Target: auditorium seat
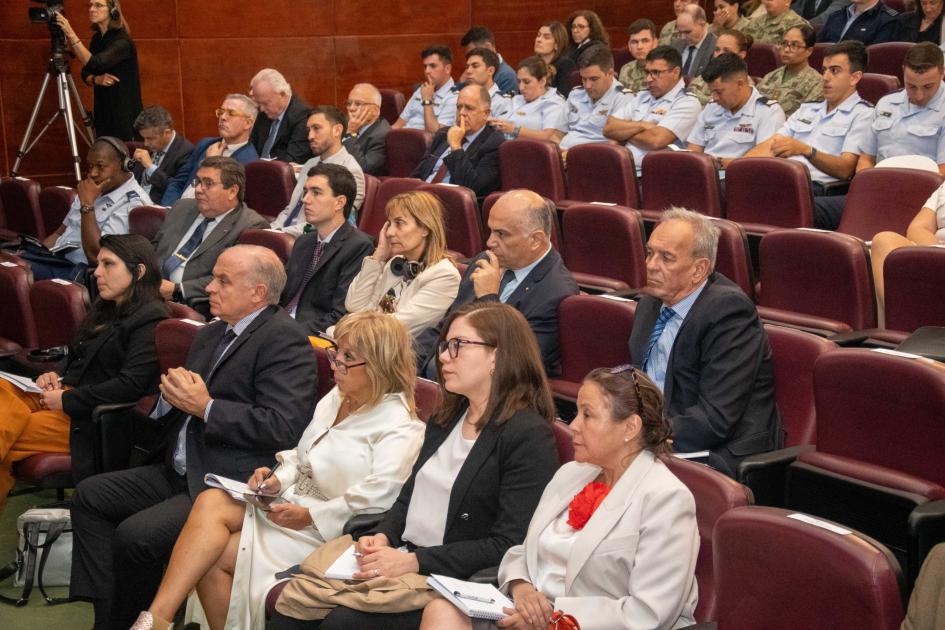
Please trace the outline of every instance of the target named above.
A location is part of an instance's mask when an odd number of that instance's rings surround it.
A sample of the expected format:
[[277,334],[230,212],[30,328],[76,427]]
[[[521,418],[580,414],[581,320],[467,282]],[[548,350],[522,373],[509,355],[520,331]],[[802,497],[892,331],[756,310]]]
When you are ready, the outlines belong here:
[[714,574],[713,547],[713,535],[719,518],[730,510],[752,504],[753,500],[751,490],[727,476],[705,465],[669,455],[660,457],[673,474],[686,485],[694,497],[700,544],[695,573],[697,579],[699,598],[695,614],[696,621],[714,620],[716,616],[716,586]]
[[814,230],[777,230],[767,234],[762,238],[759,249],[760,277],[759,314],[764,320],[808,329],[812,332],[835,333],[875,327],[876,319],[872,276],[865,242],[851,235]]
[[143,236],[150,241],[154,241],[163,224],[169,209],[159,206],[146,205],[133,208],[129,214],[129,232]]
[[291,235],[279,230],[267,229],[246,229],[239,235],[238,244],[244,244],[257,245],[269,248],[277,254],[284,265],[288,260],[295,242],[295,238]]
[[391,198],[403,193],[419,189],[425,183],[420,180],[406,177],[386,177],[381,180],[372,204],[369,206],[365,203],[358,221],[358,228],[376,239],[386,221],[386,207]]
[[372,207],[376,202],[377,195],[382,181],[377,177],[368,174],[364,174],[365,186],[364,196],[361,207],[356,211],[352,209],[355,214],[356,224],[360,224],[360,220],[366,209]]
[[621,365],[630,363],[628,341],[633,324],[636,302],[620,298],[598,295],[576,295],[566,297],[560,304],[558,314],[558,330],[561,365],[560,376],[548,380],[556,397],[571,402],[575,401],[581,383],[586,375],[595,368]]
[[626,207],[591,203],[571,205],[566,211],[563,218],[563,231],[566,236],[561,252],[565,265],[581,288],[590,292],[626,291],[646,286],[645,249],[642,220],[638,212]]
[[945,301],[940,292],[945,285],[945,247],[903,247],[894,251],[887,257],[884,266],[885,300],[885,329],[910,333],[921,326],[945,326]]
[[270,220],[274,218],[285,209],[289,202],[296,183],[296,177],[292,165],[279,160],[265,160],[259,159],[245,165],[246,178],[245,205]]
[[861,171],[853,177],[837,231],[853,235],[867,241],[880,231],[893,231],[904,235],[910,223],[931,195],[942,183],[942,179],[937,173],[905,168],[872,168]]
[[53,234],[63,222],[77,194],[75,189],[62,186],[50,186],[44,188],[40,191],[38,199],[43,220],[43,224],[46,235]]
[[520,138],[504,142],[499,147],[499,154],[501,185],[500,190],[492,193],[485,198],[491,201],[490,205],[505,191],[516,189],[526,189],[531,190],[557,204],[566,197],[566,191],[563,170],[558,145],[550,141]]
[[825,51],[835,43],[831,42],[817,42],[814,46],[813,51],[808,60],[809,65],[819,73],[823,73],[823,62],[825,55]]
[[868,72],[864,73],[860,81],[857,85],[857,91],[862,98],[874,105],[883,97],[900,89],[900,81],[897,76],[872,73]]
[[482,230],[478,205],[473,191],[465,187],[452,184],[424,184],[419,189],[431,193],[438,197],[444,206],[444,220],[446,235],[446,246],[455,257],[462,258],[470,258],[475,256],[483,250]]
[[6,237],[16,234],[25,234],[42,239],[46,236],[45,225],[39,203],[40,184],[33,180],[20,177],[5,178],[0,181],[0,204],[3,214],[0,226],[5,232]]
[[642,163],[642,203],[644,220],[656,222],[661,212],[670,207],[683,207],[713,217],[723,217],[723,209],[718,172],[712,158],[708,155],[702,153],[669,151],[649,151],[644,157]]
[[575,146],[568,150],[566,159],[567,185],[567,199],[558,200],[557,205],[565,210],[572,205],[580,203],[597,202],[611,203],[635,209],[640,207],[636,174],[632,157],[625,147],[607,143],[589,143]]
[[739,224],[729,220],[711,217],[714,225],[719,228],[719,238],[715,270],[725,276],[740,287],[753,300],[755,296],[755,274],[752,266],[747,235],[743,227]]
[[83,285],[63,280],[42,280],[34,283],[30,290],[30,302],[37,333],[38,348],[51,348],[69,345],[85,318],[90,305],[89,294]]
[[176,302],[166,302],[171,311],[171,317],[178,319],[189,319],[195,322],[202,323],[206,321],[203,315],[189,306]]
[[420,162],[432,144],[432,134],[424,130],[401,128],[392,130],[386,135],[387,169],[390,177],[408,177]]
[[403,93],[398,90],[381,88],[379,90],[381,97],[380,115],[392,125],[397,121],[406,104],[406,99]]
[[[726,218],[741,223],[748,233],[762,235],[778,227],[813,227],[813,199],[809,172],[800,162],[779,158],[754,157],[734,160],[727,168],[725,177],[726,199]],[[764,182],[765,186],[758,186],[759,182]]]
[[909,42],[886,42],[871,45],[867,47],[868,55],[867,72],[871,73],[891,75],[896,76],[901,82],[903,79],[903,64],[904,58],[909,49],[916,44]]
[[619,72],[623,66],[633,60],[632,56],[626,46],[619,46],[621,47],[612,48],[612,52],[614,59],[614,66],[615,72],[619,74]]
[[574,460],[574,456],[573,433],[569,425],[560,419],[556,419],[552,426],[554,434],[559,460],[562,465],[570,462]]
[[30,303],[30,287],[32,283],[32,274],[30,270],[8,261],[0,261],[0,356],[12,355],[23,349],[38,347],[38,339]]
[[747,54],[746,61],[748,68],[748,75],[755,77],[763,77],[781,65],[780,54],[780,48],[776,45],[756,41],[752,45]]
[[422,421],[427,422],[439,406],[442,401],[442,391],[439,383],[421,377],[417,377],[415,385],[415,402],[418,416]]
[[718,519],[713,538],[718,630],[784,630],[817,629],[898,630],[904,614],[901,569],[896,560],[882,544],[857,531],[837,530],[833,523],[794,518],[789,511],[766,507],[747,506],[730,510]]
[[[333,377],[333,372],[326,348],[323,348],[313,343],[313,348],[316,355],[317,367],[317,373],[316,394],[317,400],[321,400],[335,385]],[[314,340],[314,337],[309,338]]]

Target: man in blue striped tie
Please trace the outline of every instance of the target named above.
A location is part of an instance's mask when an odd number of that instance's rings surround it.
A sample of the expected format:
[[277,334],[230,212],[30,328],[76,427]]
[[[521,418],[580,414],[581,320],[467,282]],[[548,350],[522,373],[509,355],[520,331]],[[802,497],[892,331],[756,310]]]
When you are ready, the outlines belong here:
[[664,212],[647,245],[647,292],[638,304],[629,343],[632,364],[643,370],[663,391],[665,409],[673,424],[673,447],[678,453],[702,453],[701,460],[733,477],[738,464],[746,455],[773,450],[782,446],[783,432],[775,401],[770,346],[752,300],[734,283],[714,270],[719,234],[711,219],[690,210],[674,208]]

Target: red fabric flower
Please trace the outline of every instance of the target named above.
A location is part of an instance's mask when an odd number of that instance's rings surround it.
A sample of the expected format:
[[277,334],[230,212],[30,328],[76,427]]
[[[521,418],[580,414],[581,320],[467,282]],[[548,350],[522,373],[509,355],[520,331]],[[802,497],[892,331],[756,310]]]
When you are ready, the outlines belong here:
[[611,487],[601,482],[590,482],[572,499],[569,508],[567,524],[577,530],[583,529],[589,519],[611,490]]

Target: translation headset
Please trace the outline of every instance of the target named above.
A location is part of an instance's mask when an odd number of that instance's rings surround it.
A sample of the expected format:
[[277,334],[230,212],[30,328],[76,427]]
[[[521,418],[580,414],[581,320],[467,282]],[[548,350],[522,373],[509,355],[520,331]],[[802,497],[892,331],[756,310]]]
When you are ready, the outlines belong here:
[[136,162],[129,154],[127,146],[123,141],[111,136],[100,136],[95,139],[95,142],[103,142],[109,145],[118,153],[120,166],[123,171],[127,172],[131,172]]
[[112,20],[119,20],[121,16],[118,0],[106,0],[110,6],[109,15]]
[[390,272],[396,276],[402,277],[409,282],[416,278],[426,268],[423,262],[407,260],[404,256],[394,256],[390,262]]

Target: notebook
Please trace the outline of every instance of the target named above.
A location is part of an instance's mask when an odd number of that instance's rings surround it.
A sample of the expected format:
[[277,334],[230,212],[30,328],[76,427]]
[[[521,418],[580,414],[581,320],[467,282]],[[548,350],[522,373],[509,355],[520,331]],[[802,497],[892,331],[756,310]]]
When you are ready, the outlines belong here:
[[44,391],[36,385],[35,381],[29,378],[14,374],[0,371],[0,379],[6,380],[15,386],[23,392],[40,394]]
[[348,549],[339,556],[325,572],[325,577],[331,579],[350,580],[354,579],[353,574],[360,570],[355,552],[355,546],[353,543]]
[[237,500],[249,503],[265,511],[269,511],[271,505],[286,502],[279,496],[261,494],[252,490],[244,483],[219,475],[209,473],[204,476],[204,481],[207,486],[224,490],[233,498]]
[[427,579],[428,584],[470,617],[479,619],[500,620],[507,616],[502,608],[514,608],[513,602],[491,584],[481,584],[470,582],[435,574],[431,574]]

